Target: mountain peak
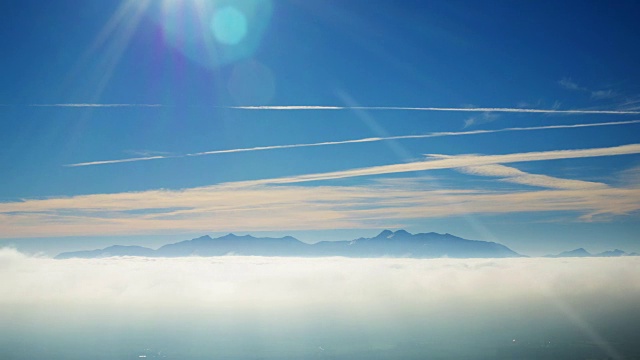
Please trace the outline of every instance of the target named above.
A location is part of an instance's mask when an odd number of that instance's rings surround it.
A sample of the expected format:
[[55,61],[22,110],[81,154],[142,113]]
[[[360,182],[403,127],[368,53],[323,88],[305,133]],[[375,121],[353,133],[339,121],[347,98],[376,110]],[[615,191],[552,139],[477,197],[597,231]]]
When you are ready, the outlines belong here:
[[411,236],[412,234],[404,230],[400,229],[395,231],[396,232],[386,229],[379,234],[374,238],[376,238],[380,239],[381,238],[387,238],[402,237]]
[[574,253],[589,253],[586,249],[582,248],[579,248],[575,249],[569,252]]
[[595,256],[604,257],[613,257],[626,256],[628,255],[625,251],[618,249],[614,249],[616,250],[605,251],[598,254]]
[[393,233],[394,237],[401,236],[411,236],[412,234],[406,231],[401,229],[402,230],[398,230]]
[[242,237],[233,233],[227,233],[229,234],[220,237],[217,239],[234,239]]
[[376,236],[376,238],[388,238],[394,234],[391,230],[386,229],[381,232],[381,233]]
[[556,257],[588,257],[593,255],[583,248],[576,248],[578,249],[573,249],[575,250],[561,252],[560,254],[556,255]]

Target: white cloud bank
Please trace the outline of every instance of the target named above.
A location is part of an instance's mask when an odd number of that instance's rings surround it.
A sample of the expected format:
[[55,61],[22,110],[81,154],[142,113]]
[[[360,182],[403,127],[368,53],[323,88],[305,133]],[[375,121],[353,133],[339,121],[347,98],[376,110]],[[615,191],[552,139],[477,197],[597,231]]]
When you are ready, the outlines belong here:
[[[628,331],[639,327],[640,300],[640,257],[557,259],[386,259],[223,257],[201,258],[128,258],[56,260],[26,257],[14,251],[3,249],[0,254],[0,333],[12,338],[27,334],[25,341],[38,341],[34,333],[50,332],[69,342],[74,333],[69,328],[81,329],[80,338],[99,328],[98,337],[121,337],[131,342],[146,336],[158,342],[163,332],[169,333],[176,348],[219,345],[218,351],[254,352],[253,341],[273,344],[260,350],[262,356],[271,357],[267,350],[284,351],[290,356],[317,350],[318,346],[336,356],[350,347],[354,353],[369,348],[400,352],[398,345],[408,341],[418,348],[434,346],[433,341],[453,344],[451,351],[487,351],[486,347],[510,345],[511,340],[543,342],[571,338],[598,344],[600,351],[613,358],[621,358],[623,339],[633,337]],[[477,341],[486,341],[475,348],[455,350],[456,344],[471,347]],[[130,337],[133,330],[149,333]]]

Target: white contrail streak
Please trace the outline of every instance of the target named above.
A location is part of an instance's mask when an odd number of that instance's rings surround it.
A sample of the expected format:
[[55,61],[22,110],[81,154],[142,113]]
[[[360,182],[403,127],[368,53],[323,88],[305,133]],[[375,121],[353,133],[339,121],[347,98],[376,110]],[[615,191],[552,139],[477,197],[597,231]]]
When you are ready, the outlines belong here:
[[[130,162],[145,161],[161,159],[171,158],[171,156],[154,156],[150,157],[144,157],[132,158],[112,160],[97,161],[89,162],[78,163],[63,165],[66,167],[78,167],[83,166],[100,165],[120,163]],[[178,156],[181,157],[183,156]]]
[[[581,114],[634,115],[639,115],[640,111],[634,110],[590,110],[572,109],[568,110],[548,109],[506,108],[496,108],[474,107],[465,108],[445,107],[406,107],[354,106],[322,106],[308,105],[298,106],[275,105],[271,106],[214,106],[214,108],[248,110],[377,110],[400,111],[428,111],[451,112],[489,112],[522,113],[557,114]],[[101,108],[130,107],[167,107],[167,105],[161,104],[135,104],[113,103],[57,103],[55,104],[30,104],[29,107],[57,107],[80,108],[90,107]]]
[[495,112],[518,113],[569,114],[606,114],[613,115],[640,114],[640,111],[624,110],[582,110],[578,109],[568,110],[546,109],[505,108],[462,108],[440,107],[378,107],[356,106],[236,106],[228,108],[246,110],[385,110],[408,111],[431,111],[454,112]]
[[121,104],[115,103],[110,104],[90,103],[60,103],[58,104],[32,104],[28,106],[33,107],[57,107],[80,108],[90,107],[103,108],[128,107],[166,107],[162,104],[127,104],[119,103]]
[[556,125],[532,127],[517,127],[492,130],[477,130],[457,132],[437,132],[425,134],[392,136],[388,137],[377,137],[327,142],[281,145],[247,148],[243,148],[223,150],[218,150],[189,154],[186,156],[198,156],[216,154],[270,150],[291,148],[336,145],[384,141],[391,140],[430,138],[435,137],[473,135],[502,132],[523,131],[545,130],[550,129],[578,128],[585,127],[607,126],[640,123],[640,120],[599,123],[567,125]]
[[410,135],[408,136],[402,136],[379,138],[380,137],[358,139],[339,141],[335,141],[315,143],[308,143],[284,145],[264,146],[260,147],[244,148],[222,150],[218,150],[203,152],[188,154],[185,156],[199,156],[217,154],[231,153],[255,151],[259,151],[281,149],[305,147],[325,146],[358,143],[374,142],[386,140],[406,138],[425,137],[431,137],[424,135]]
[[281,145],[266,146],[208,151],[175,156],[161,156],[143,157],[78,163],[65,165],[67,167],[73,167],[110,164],[129,162],[144,161],[171,158],[189,157],[221,154],[282,149],[350,144],[375,142],[392,140],[413,139],[452,136],[476,135],[483,134],[504,132],[527,131],[576,128],[606,126],[622,125],[640,123],[640,120],[584,124],[562,125],[555,125],[531,127],[516,127],[491,130],[477,130],[457,132],[437,132],[425,134],[392,136],[388,137],[377,137],[324,142]]

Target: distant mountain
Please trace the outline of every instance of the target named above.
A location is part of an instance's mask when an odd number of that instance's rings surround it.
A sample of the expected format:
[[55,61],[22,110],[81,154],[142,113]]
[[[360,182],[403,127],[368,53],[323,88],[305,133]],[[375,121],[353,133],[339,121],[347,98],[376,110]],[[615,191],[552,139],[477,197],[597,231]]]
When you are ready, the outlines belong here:
[[155,250],[148,248],[137,246],[127,246],[115,245],[99,250],[69,252],[61,253],[54,258],[58,259],[79,258],[100,258],[104,257],[127,256],[142,256],[149,257],[154,256]]
[[229,254],[242,255],[269,256],[300,256],[307,255],[310,245],[302,242],[290,236],[279,238],[257,238],[249,235],[239,236],[233,234],[229,234],[218,238],[212,238],[208,236],[204,236],[194,239],[166,245],[161,247],[155,252],[155,256],[164,257],[207,256],[220,256]]
[[103,249],[62,253],[55,257],[59,259],[78,258],[97,258],[117,256],[177,257],[194,256],[248,255],[259,256],[292,256],[311,257],[338,256],[368,258],[377,257],[438,258],[442,257],[461,258],[488,258],[519,257],[523,256],[503,245],[491,242],[464,239],[449,234],[427,233],[412,234],[402,230],[395,231],[385,230],[373,238],[363,238],[347,241],[324,241],[314,244],[307,244],[289,236],[278,238],[257,238],[249,235],[241,236],[230,234],[217,238],[206,236],[163,246],[156,250],[137,246],[113,246]]
[[459,258],[516,257],[522,256],[503,245],[492,242],[469,240],[463,239],[449,234],[427,233],[411,234],[403,230],[396,231],[384,230],[374,238],[361,238],[350,241],[326,241],[313,244],[315,255],[320,256],[378,257],[388,256],[393,257],[432,258],[446,257]]
[[550,255],[546,257],[592,257],[593,255],[583,248],[580,248],[569,251],[565,251],[560,253],[556,255]]
[[631,255],[619,249],[617,249],[610,251],[606,251],[595,255],[595,256],[602,257],[610,257],[627,256]]
[[610,257],[631,256],[636,256],[639,254],[633,253],[626,253],[625,251],[618,249],[603,252],[596,254],[592,254],[583,248],[579,248],[574,250],[569,251],[565,251],[555,255],[547,255],[546,257],[560,258],[563,257]]

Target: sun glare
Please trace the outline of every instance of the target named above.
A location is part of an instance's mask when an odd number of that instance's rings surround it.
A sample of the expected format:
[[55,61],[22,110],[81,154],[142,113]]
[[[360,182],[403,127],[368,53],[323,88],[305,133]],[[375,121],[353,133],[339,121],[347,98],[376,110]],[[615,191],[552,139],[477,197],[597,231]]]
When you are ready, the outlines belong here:
[[270,1],[245,0],[235,1],[187,1],[165,0],[162,4],[161,14],[157,18],[157,22],[162,29],[165,42],[170,46],[192,60],[206,67],[215,67],[232,63],[251,57],[255,52],[261,41],[263,33],[271,18],[272,6]]
[[234,7],[230,6],[227,6],[216,11],[211,23],[211,28],[216,39],[221,43],[231,45],[239,44],[245,36],[247,31],[247,23],[245,15],[240,11]]

